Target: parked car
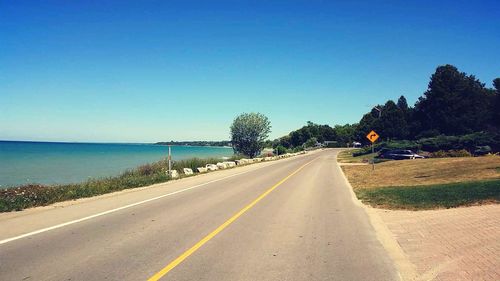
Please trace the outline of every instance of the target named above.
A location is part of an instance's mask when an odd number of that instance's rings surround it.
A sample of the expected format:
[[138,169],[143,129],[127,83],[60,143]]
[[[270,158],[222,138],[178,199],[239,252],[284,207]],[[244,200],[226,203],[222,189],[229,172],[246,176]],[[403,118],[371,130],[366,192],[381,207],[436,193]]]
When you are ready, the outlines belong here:
[[382,153],[378,156],[379,158],[388,159],[398,160],[409,159],[419,159],[424,158],[426,157],[417,154],[410,150],[390,150]]

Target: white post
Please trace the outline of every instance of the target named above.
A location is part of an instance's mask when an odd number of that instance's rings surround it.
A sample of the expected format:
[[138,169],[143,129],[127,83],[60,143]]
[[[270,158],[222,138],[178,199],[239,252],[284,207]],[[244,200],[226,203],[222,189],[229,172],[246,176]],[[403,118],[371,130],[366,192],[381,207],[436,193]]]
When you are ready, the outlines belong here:
[[169,144],[168,149],[168,174],[171,175],[171,147]]
[[374,164],[375,156],[373,154],[374,154],[374,150],[373,141],[371,145],[372,151],[372,155],[373,155],[372,158],[373,156],[372,161],[372,170],[374,170]]

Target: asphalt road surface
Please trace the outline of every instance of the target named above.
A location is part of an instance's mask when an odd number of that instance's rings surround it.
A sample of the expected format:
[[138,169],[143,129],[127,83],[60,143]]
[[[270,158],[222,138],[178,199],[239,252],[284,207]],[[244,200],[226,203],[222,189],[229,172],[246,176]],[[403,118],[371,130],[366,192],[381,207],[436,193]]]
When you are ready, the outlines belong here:
[[337,150],[331,149],[283,160],[261,163],[184,179],[154,186],[18,212],[0,214],[0,280],[149,280],[281,280],[399,280],[395,267],[378,240],[363,208],[356,204],[336,162]]

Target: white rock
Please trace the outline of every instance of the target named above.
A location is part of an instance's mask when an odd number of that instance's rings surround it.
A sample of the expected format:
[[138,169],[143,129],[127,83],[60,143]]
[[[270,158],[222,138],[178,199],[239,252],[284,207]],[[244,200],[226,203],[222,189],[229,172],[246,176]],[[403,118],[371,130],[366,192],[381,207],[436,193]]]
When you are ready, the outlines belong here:
[[213,164],[207,164],[206,167],[209,171],[213,171],[218,170],[218,169],[217,165]]
[[242,158],[243,159],[236,160],[237,165],[244,165],[248,164],[248,159]]
[[165,172],[167,173],[167,175],[171,176],[169,177],[174,179],[179,177],[179,172],[178,174],[177,170],[171,170],[169,174],[169,171]]
[[199,173],[205,173],[209,170],[205,167],[198,167],[197,169]]
[[225,163],[219,162],[215,165],[220,169],[226,169],[227,167]]
[[190,168],[183,168],[183,171],[185,175],[191,175],[193,174],[193,170]]

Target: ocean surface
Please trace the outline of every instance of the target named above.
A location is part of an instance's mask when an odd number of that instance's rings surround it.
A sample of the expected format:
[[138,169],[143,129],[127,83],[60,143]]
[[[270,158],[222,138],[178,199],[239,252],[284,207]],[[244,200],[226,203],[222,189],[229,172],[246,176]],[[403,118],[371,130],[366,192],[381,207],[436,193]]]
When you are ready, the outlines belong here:
[[[91,143],[69,143],[35,142],[0,141],[0,189],[30,183],[52,184],[81,182],[89,178],[93,178],[117,175],[129,168],[133,168],[142,164],[153,162],[163,159],[168,155],[168,147],[154,144],[113,144]],[[200,158],[215,157],[219,158],[232,156],[233,152],[231,148],[221,147],[172,146],[172,160],[179,160],[196,157]]]

